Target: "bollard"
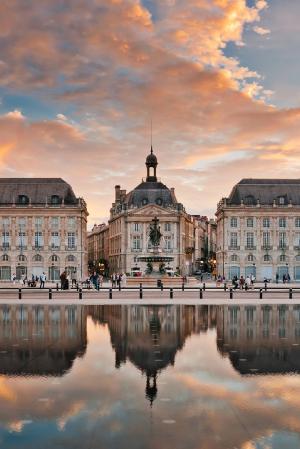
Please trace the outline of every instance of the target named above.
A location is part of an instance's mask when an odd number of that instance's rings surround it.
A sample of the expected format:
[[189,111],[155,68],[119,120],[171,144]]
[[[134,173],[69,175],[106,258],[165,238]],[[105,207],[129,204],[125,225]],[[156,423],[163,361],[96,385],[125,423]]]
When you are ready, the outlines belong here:
[[293,297],[293,292],[291,288],[289,290],[289,299],[292,299]]
[[56,291],[59,291],[59,285],[60,284],[56,283]]
[[225,281],[224,283],[224,289],[225,293],[227,289],[227,285]]
[[109,291],[109,299],[112,299],[112,288],[110,288]]
[[199,293],[200,300],[201,299],[203,299],[203,292],[202,288],[200,288]]
[[161,287],[161,291],[163,291],[163,283],[161,281],[160,289]]
[[233,299],[233,290],[234,289],[230,288],[230,299]]
[[265,280],[264,286],[266,292],[267,290],[267,282]]
[[[121,282],[119,282],[118,286],[118,290],[121,291]],[[140,285],[141,285],[141,284],[140,283]]]
[[20,288],[18,291],[18,297],[20,301],[22,298],[22,291]]
[[173,299],[173,288],[170,288],[170,299]]
[[204,282],[203,285],[203,291],[205,291],[206,287]]
[[184,283],[184,281],[182,284],[182,291],[184,291],[184,286],[185,288]]
[[80,288],[79,291],[79,300],[82,300],[82,288]]
[[262,288],[260,288],[259,293],[259,299],[262,299],[263,297],[263,292]]
[[79,290],[79,285],[77,281],[76,286],[77,293]]
[[53,289],[49,288],[49,300],[53,299],[52,298],[52,290]]
[[139,294],[139,298],[142,299],[143,297],[143,293],[142,284],[140,284]]

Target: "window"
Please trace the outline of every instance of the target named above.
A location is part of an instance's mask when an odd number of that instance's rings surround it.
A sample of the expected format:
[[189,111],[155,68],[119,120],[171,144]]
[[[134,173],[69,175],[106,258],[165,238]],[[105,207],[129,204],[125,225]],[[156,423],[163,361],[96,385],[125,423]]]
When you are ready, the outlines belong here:
[[51,198],[51,204],[56,205],[60,204],[60,199],[58,195],[52,195]]
[[238,247],[237,246],[237,234],[236,232],[232,232],[230,236],[230,246],[234,248]]
[[246,237],[246,245],[249,249],[250,248],[254,247],[254,233],[252,232],[247,232]]
[[42,232],[38,231],[36,231],[35,234],[34,246],[38,248],[38,247],[42,247],[43,245],[43,236]]
[[296,217],[295,220],[295,227],[300,227],[300,217]]
[[24,195],[19,195],[18,198],[18,204],[20,204],[24,205],[29,204],[29,200],[28,196]]
[[141,248],[141,243],[140,236],[133,236],[133,250],[140,250]]
[[253,219],[254,218],[251,217],[247,218],[247,219],[246,223],[247,227],[253,227]]
[[33,259],[35,262],[41,262],[42,260],[42,256],[40,254],[36,254]]
[[286,256],[283,254],[281,254],[279,258],[280,262],[285,262],[286,260]]
[[10,218],[8,217],[3,217],[2,220],[2,224],[4,228],[9,226],[10,224]]
[[162,205],[163,203],[162,199],[161,198],[157,198],[156,200],[156,204],[158,205]]
[[298,232],[296,232],[295,235],[295,242],[294,240],[295,246],[300,247],[300,233]]
[[60,245],[59,233],[57,232],[52,232],[51,235],[51,247],[54,248],[58,248]]
[[18,235],[18,241],[17,245],[20,247],[22,247],[26,246],[26,233],[24,232],[19,232]]
[[76,217],[68,217],[68,226],[70,227],[74,227],[76,223]]
[[238,260],[238,256],[235,254],[234,253],[231,257],[231,261],[233,262],[237,262]]
[[270,247],[270,232],[263,232],[263,247],[266,248]]
[[26,259],[25,255],[21,255],[23,254],[19,255],[18,260],[21,262],[25,262],[26,260]]
[[67,258],[67,261],[70,262],[74,262],[75,260],[75,256],[71,255],[70,254]]
[[54,262],[58,262],[59,259],[57,255],[52,255],[51,257],[51,261]]
[[270,262],[271,260],[271,256],[267,254],[265,254],[263,258],[264,262]]
[[43,217],[35,217],[35,226],[37,227],[41,227],[43,224]]
[[231,227],[232,227],[236,228],[237,226],[237,217],[231,217],[230,223]]
[[4,231],[3,233],[2,231],[2,247],[5,248],[9,248],[10,244],[10,233],[8,231]]
[[165,232],[170,232],[171,230],[171,223],[165,223],[164,228]]
[[281,228],[285,228],[286,226],[286,218],[284,217],[280,217],[279,220],[279,227]]
[[68,248],[75,248],[75,232],[68,232]]
[[285,202],[285,197],[281,196],[278,198],[279,205],[284,205],[286,201]]
[[6,254],[5,253],[2,257],[2,261],[8,261],[9,260],[9,256]]
[[253,262],[254,260],[254,256],[251,254],[249,254],[247,258],[248,262]]
[[286,233],[284,232],[279,232],[279,247],[281,248],[285,248],[286,246]]
[[142,205],[147,205],[148,203],[148,199],[147,198],[143,198],[142,201]]
[[164,241],[165,239],[165,249],[167,250],[171,250],[171,236],[165,236]]
[[244,204],[247,205],[255,205],[256,203],[255,197],[252,195],[247,195],[244,199]]
[[140,230],[140,224],[138,223],[134,223],[133,230],[134,228],[134,232],[139,232]]
[[51,226],[54,227],[58,227],[59,225],[59,217],[51,217]]
[[269,228],[270,226],[270,218],[263,218],[263,227],[265,228]]

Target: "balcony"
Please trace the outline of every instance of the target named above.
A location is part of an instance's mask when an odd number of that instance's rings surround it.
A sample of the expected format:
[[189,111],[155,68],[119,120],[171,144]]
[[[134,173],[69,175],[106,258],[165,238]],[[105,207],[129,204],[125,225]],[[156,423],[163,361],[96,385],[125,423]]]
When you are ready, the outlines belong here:
[[234,245],[235,246],[230,245],[228,248],[228,250],[235,251],[236,251],[240,250],[240,246]]
[[51,251],[52,250],[55,251],[60,250],[60,245],[55,245],[53,244],[49,247]]
[[261,250],[266,251],[272,250],[273,248],[273,246],[269,245],[263,245],[262,247],[261,245]]
[[27,250],[27,245],[19,245],[15,247],[17,248],[15,249],[22,251],[23,250]]
[[131,248],[131,252],[137,253],[138,252],[142,252],[142,248]]
[[278,250],[284,251],[288,250],[288,245],[287,245],[283,244],[285,245],[280,245],[278,246]]
[[256,246],[252,245],[247,245],[246,247],[245,245],[245,250],[253,250],[251,251],[256,250]]
[[0,249],[3,251],[9,251],[11,248],[9,244],[2,244],[4,245],[0,246]]
[[45,246],[35,245],[33,246],[33,250],[37,251],[41,251],[45,248],[43,247]]
[[75,251],[77,250],[77,246],[73,245],[69,246],[68,244],[66,247],[65,245],[65,250],[68,251]]

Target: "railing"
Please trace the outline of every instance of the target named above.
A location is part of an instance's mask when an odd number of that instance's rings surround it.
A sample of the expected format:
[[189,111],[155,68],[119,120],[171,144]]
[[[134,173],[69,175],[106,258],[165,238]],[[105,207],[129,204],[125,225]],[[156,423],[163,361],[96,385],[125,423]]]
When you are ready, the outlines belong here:
[[234,250],[235,251],[240,250],[240,246],[234,246],[230,245],[228,248],[228,250]]
[[77,246],[73,245],[75,246],[71,246],[67,245],[66,247],[65,245],[65,250],[68,251],[73,251],[77,250]]
[[246,247],[245,245],[245,250],[256,250],[256,246],[252,245],[247,245]]
[[261,249],[264,251],[268,251],[273,249],[273,246],[269,245],[265,245],[261,246]]

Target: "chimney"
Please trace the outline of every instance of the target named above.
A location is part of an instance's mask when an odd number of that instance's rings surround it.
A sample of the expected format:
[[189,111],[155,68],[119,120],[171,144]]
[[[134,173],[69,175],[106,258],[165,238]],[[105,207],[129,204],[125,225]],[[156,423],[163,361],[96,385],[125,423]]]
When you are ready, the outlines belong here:
[[116,185],[115,188],[115,201],[118,202],[120,201],[120,185]]

